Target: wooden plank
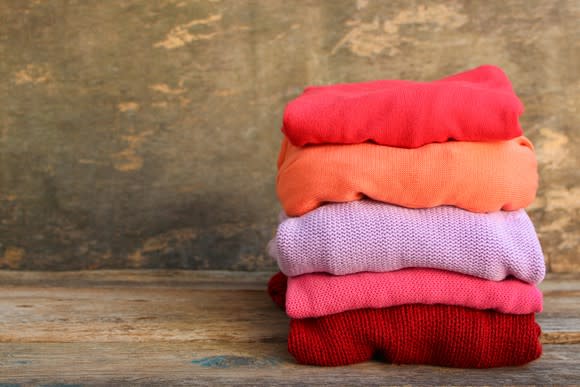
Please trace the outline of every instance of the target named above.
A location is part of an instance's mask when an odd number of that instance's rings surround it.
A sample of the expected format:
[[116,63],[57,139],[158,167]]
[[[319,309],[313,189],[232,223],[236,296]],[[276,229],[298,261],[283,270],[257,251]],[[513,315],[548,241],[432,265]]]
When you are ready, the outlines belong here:
[[556,344],[565,343],[580,343],[580,283],[578,275],[575,274],[571,275],[548,275],[546,280],[539,285],[544,295],[544,311],[539,314],[537,318],[543,330],[542,339],[542,343],[552,343]]
[[[255,290],[265,289],[267,282],[274,272],[209,271],[179,270],[171,269],[127,270],[93,270],[71,271],[24,271],[0,270],[0,286],[21,287],[87,287],[91,288],[115,286],[124,287],[167,287],[174,288],[178,287],[224,289],[239,288]],[[571,294],[575,292],[580,292],[580,276],[576,273],[548,273],[544,281],[539,285],[544,294],[551,291],[555,294]]]
[[327,368],[297,365],[288,354],[284,343],[163,343],[58,343],[0,344],[0,383],[55,384],[87,384],[91,383],[113,385],[121,383],[168,385],[191,385],[208,384],[231,385],[407,385],[500,385],[571,385],[580,384],[580,345],[545,345],[542,359],[523,367],[505,368],[486,370],[469,370],[422,366],[397,366],[376,362],[370,362],[344,367]]
[[233,384],[386,384],[452,384],[468,382],[472,384],[580,384],[580,275],[550,275],[542,285],[545,297],[545,311],[537,317],[543,328],[544,355],[541,359],[525,367],[494,370],[456,370],[433,367],[395,366],[371,362],[348,367],[330,368],[308,367],[295,364],[286,349],[288,319],[269,299],[265,291],[265,284],[271,273],[160,271],[59,272],[55,273],[0,272],[0,383],[114,383],[205,384],[210,383]]
[[191,288],[260,290],[265,288],[268,279],[272,276],[273,272],[249,272],[215,271],[169,270],[109,270],[48,272],[42,271],[16,271],[0,270],[0,286],[21,287],[57,287],[72,288],[118,287],[164,287],[177,288],[186,287]]
[[[265,340],[284,341],[286,318],[271,302],[265,290],[270,273],[201,272],[185,271],[106,271],[57,273],[0,272],[0,299],[4,312],[0,317],[0,327],[12,327],[0,332],[0,342],[18,342],[135,341],[143,339],[170,341],[208,339],[246,340],[261,341]],[[543,283],[545,302],[544,312],[537,317],[544,330],[542,340],[546,343],[579,343],[580,319],[578,312],[580,299],[580,281],[576,275],[551,275]],[[67,336],[55,335],[64,322],[67,326]],[[236,319],[224,316],[230,313],[247,323],[239,327]],[[195,332],[190,329],[193,320],[196,326]]]

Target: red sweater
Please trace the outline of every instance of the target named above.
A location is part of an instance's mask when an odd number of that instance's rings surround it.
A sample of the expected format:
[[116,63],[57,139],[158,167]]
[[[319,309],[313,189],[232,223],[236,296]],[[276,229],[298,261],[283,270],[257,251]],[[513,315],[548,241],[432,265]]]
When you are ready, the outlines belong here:
[[512,139],[523,134],[518,120],[523,111],[523,105],[514,92],[508,78],[500,68],[486,65],[433,82],[418,82],[399,80],[387,80],[306,88],[303,94],[288,104],[285,110],[282,131],[294,145],[334,143],[339,144],[351,144],[369,141],[384,145],[407,148],[415,148],[426,144],[451,140],[466,141],[492,141]]
[[[446,305],[405,305],[388,308],[352,310],[317,318],[291,319],[288,341],[288,349],[298,363],[323,366],[338,366],[363,362],[377,357],[387,362],[399,364],[423,364],[467,368],[484,368],[522,365],[540,357],[542,350],[539,338],[541,331],[532,314],[518,315]],[[279,272],[270,281],[268,289],[273,300],[283,308],[285,297],[286,277]]]

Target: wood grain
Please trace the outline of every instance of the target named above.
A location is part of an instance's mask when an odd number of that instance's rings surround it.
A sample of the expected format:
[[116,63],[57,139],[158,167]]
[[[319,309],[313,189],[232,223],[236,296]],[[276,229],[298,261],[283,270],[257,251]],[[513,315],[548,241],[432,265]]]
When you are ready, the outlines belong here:
[[107,384],[121,383],[190,385],[195,384],[248,384],[283,385],[360,384],[364,385],[435,384],[580,384],[580,278],[576,275],[550,275],[541,286],[545,296],[545,310],[537,318],[543,329],[544,356],[526,367],[489,370],[458,370],[433,367],[396,366],[372,362],[347,367],[323,368],[296,365],[286,349],[288,317],[271,303],[265,291],[265,283],[271,273],[208,272],[166,271],[21,272],[0,272],[0,383]]
[[0,381],[4,383],[49,384],[99,384],[114,385],[121,383],[168,385],[262,385],[266,386],[353,385],[406,385],[578,385],[580,381],[578,361],[580,357],[580,345],[546,345],[541,359],[524,367],[483,370],[467,370],[422,366],[397,366],[374,362],[369,362],[345,367],[327,368],[297,365],[287,353],[285,343],[224,343],[202,344],[194,343],[138,343],[124,344],[112,343],[0,344],[0,356],[2,360]]

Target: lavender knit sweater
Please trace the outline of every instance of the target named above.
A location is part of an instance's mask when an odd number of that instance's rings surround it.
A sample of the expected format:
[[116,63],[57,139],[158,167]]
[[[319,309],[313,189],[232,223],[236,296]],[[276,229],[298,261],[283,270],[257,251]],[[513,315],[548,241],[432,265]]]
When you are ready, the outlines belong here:
[[425,209],[411,209],[368,200],[328,204],[299,217],[287,218],[283,216],[275,238],[269,245],[269,253],[277,260],[282,272],[290,277],[307,273],[324,272],[339,275],[368,271],[373,272],[385,272],[411,267],[435,268],[457,272],[491,280],[499,281],[511,275],[523,281],[538,284],[545,276],[545,266],[542,251],[532,223],[524,210],[486,213],[474,213],[451,206],[444,206]]

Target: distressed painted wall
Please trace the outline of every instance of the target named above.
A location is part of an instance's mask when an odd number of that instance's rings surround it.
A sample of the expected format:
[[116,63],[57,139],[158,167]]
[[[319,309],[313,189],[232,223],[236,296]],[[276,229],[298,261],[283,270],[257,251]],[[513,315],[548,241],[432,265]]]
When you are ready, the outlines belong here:
[[93,1],[69,0],[1,0],[0,11],[0,268],[29,269],[69,269],[119,267],[170,267],[253,270],[274,268],[262,249],[273,232],[278,208],[273,187],[282,109],[306,85],[388,78],[428,80],[484,63],[498,64],[507,71],[527,108],[523,121],[527,134],[536,143],[542,179],[539,195],[531,210],[552,271],[580,271],[580,61],[580,2],[576,0],[422,1],[342,0],[338,1],[146,0]]

